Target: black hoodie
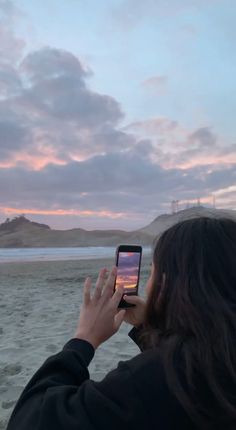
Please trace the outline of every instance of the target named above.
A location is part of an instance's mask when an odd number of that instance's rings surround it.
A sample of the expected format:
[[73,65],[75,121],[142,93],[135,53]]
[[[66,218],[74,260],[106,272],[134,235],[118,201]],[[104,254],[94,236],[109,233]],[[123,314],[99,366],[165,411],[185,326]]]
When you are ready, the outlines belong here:
[[[116,369],[109,372],[101,382],[90,380],[87,367],[94,356],[94,348],[90,343],[84,340],[73,338],[66,343],[61,352],[49,357],[31,379],[23,391],[11,415],[7,430],[138,430],[167,430],[172,429],[191,430],[196,428],[175,397],[171,394],[166,383],[164,370],[158,352],[158,348],[142,351],[132,359],[119,362]],[[138,336],[139,330],[134,327],[128,334],[138,345]]]

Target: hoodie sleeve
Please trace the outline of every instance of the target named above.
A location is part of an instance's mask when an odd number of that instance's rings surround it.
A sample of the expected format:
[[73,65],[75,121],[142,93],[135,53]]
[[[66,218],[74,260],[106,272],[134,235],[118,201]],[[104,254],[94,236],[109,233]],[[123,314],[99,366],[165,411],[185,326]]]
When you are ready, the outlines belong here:
[[142,421],[144,426],[146,422],[143,418],[143,409],[142,402],[136,394],[129,367],[124,361],[119,362],[117,368],[108,373],[102,381],[96,382],[89,379],[89,373],[87,367],[94,355],[94,348],[88,341],[77,339],[71,339],[64,347],[62,351],[48,358],[31,379],[23,391],[11,415],[7,430],[90,430],[110,428],[114,430],[128,430],[137,429]]
[[128,335],[137,345],[140,349],[140,351],[143,351],[143,348],[139,340],[139,334],[141,333],[143,325],[142,324],[137,327],[134,326],[129,332]]

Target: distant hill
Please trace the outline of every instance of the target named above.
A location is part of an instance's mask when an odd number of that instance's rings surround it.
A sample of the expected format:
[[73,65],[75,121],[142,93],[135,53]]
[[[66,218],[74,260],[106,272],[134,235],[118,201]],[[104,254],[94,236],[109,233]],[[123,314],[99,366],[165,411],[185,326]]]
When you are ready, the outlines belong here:
[[187,219],[203,216],[218,218],[224,217],[232,219],[236,221],[236,211],[234,210],[221,209],[209,208],[202,206],[191,207],[191,208],[179,211],[173,214],[164,214],[157,217],[148,225],[138,230],[139,232],[143,232],[147,233],[151,235],[157,235],[169,227],[180,221]]
[[172,225],[182,220],[201,216],[233,218],[236,222],[236,211],[232,210],[224,210],[207,208],[202,206],[197,206],[177,212],[173,214],[164,214],[157,217],[148,225],[140,229],[129,232],[121,230],[98,230],[88,231],[80,228],[76,228],[68,230],[57,230],[51,229],[48,225],[30,221],[22,215],[11,220],[7,219],[4,223],[0,224],[0,248],[6,248],[45,247],[75,247],[98,246],[116,246],[119,244],[139,244],[143,246],[151,246],[155,237]]
[[56,230],[52,229],[47,225],[33,222],[22,216],[9,220],[9,219],[0,225],[0,248],[6,248],[44,247],[74,247],[97,246],[113,246],[119,243],[124,243],[149,245],[150,241],[150,234],[143,232],[130,232],[119,230],[98,230],[88,231],[80,228],[76,228],[68,230]]
[[15,218],[11,220],[8,218],[4,223],[0,224],[0,232],[11,233],[16,232],[23,229],[29,229],[37,227],[38,228],[50,229],[49,225],[37,223],[29,220],[22,215],[20,216]]

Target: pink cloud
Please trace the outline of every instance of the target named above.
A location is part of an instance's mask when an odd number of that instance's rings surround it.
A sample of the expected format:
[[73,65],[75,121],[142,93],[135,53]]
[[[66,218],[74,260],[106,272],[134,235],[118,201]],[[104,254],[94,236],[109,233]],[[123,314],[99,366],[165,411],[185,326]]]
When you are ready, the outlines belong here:
[[236,164],[236,153],[231,153],[233,154],[217,154],[219,155],[204,154],[201,156],[200,154],[193,158],[182,162],[177,160],[175,161],[174,157],[168,162],[164,163],[164,167],[167,168],[172,168],[187,169],[191,169],[198,166],[208,166],[227,165],[231,165]]
[[136,137],[149,138],[152,143],[153,150],[150,154],[150,159],[154,162],[166,169],[191,169],[200,166],[210,166],[215,167],[223,165],[231,165],[236,163],[236,149],[235,145],[230,144],[217,136],[209,127],[204,126],[193,130],[182,125],[176,121],[165,117],[158,117],[147,120],[134,122],[125,127],[125,130],[130,131],[135,134]]

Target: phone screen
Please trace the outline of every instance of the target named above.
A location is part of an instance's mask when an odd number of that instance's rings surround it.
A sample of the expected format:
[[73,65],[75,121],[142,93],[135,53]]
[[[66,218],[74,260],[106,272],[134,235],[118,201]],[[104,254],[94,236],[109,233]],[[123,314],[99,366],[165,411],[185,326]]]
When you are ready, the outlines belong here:
[[115,288],[121,285],[124,287],[124,294],[133,293],[133,294],[137,293],[139,273],[139,269],[141,256],[141,252],[127,252],[121,251],[118,255],[117,270],[117,274]]

